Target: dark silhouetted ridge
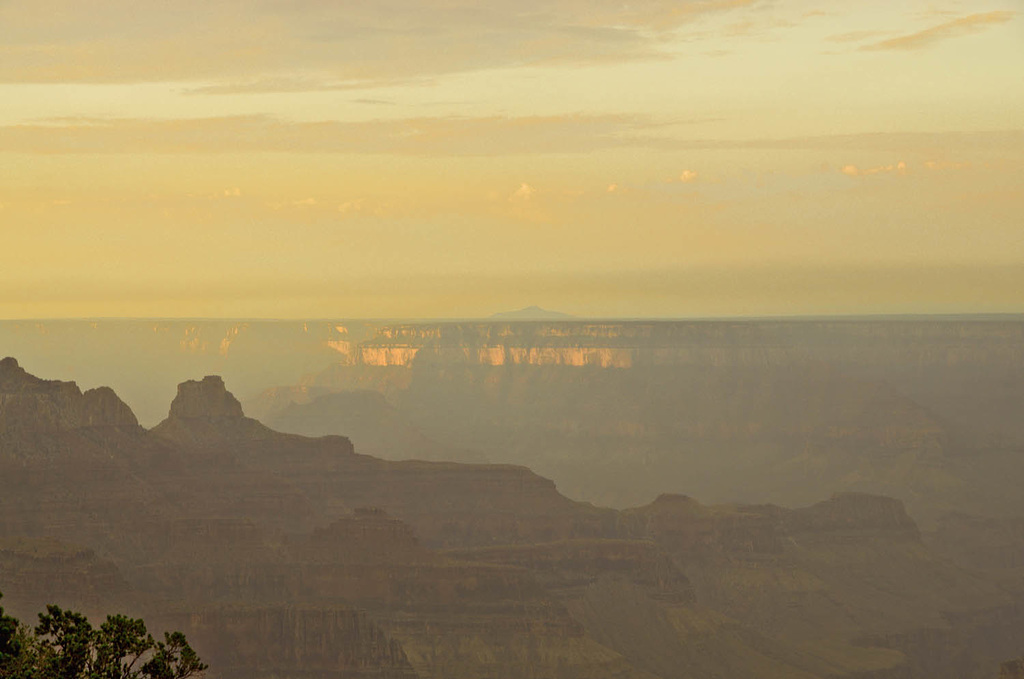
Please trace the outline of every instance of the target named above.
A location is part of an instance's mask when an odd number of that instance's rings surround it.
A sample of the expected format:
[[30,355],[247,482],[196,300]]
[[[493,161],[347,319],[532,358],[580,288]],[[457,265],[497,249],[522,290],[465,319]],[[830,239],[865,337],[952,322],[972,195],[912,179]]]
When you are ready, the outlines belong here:
[[111,428],[133,432],[141,431],[136,418],[129,407],[109,388],[103,387],[82,392],[74,382],[41,379],[26,372],[13,357],[0,359],[0,435],[4,436],[4,450],[8,452],[32,448],[39,450],[47,446],[28,445],[28,438],[39,432],[73,432],[86,429]]
[[227,389],[221,376],[206,376],[201,381],[191,380],[179,384],[176,397],[171,404],[168,417],[150,431],[157,435],[183,445],[198,445],[202,446],[236,440],[248,440],[272,438],[279,435],[255,420],[245,417],[240,402]]
[[919,536],[918,527],[908,514],[902,501],[889,497],[865,493],[844,492],[836,494],[830,499],[805,508],[794,510],[789,516],[789,528],[794,531],[829,532],[863,532],[875,535],[880,533],[899,534],[916,540]]
[[202,381],[189,380],[178,385],[177,397],[171,403],[169,417],[179,419],[200,419],[212,421],[221,420],[236,420],[244,417],[240,402],[226,389],[223,379],[219,376],[205,376]]
[[0,393],[7,394],[40,389],[53,384],[61,384],[58,382],[49,382],[31,375],[25,371],[14,357],[7,357],[0,360]]

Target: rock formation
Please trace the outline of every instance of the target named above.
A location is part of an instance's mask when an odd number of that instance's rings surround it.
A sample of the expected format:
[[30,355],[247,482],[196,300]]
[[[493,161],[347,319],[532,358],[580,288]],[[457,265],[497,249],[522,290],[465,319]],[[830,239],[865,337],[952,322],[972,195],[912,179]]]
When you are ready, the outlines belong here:
[[110,389],[104,387],[88,390],[83,394],[75,383],[43,380],[28,374],[13,357],[0,359],[0,436],[9,436],[8,447],[19,433],[58,432],[94,428],[118,428],[128,431],[139,430],[138,422],[129,407]]
[[[213,666],[211,677],[329,676],[342,677],[645,679],[716,676],[973,679],[1015,653],[1013,645],[1024,631],[1023,596],[934,554],[900,501],[866,493],[843,493],[799,510],[766,504],[705,505],[690,497],[668,494],[635,509],[618,511],[573,501],[558,493],[554,483],[521,466],[383,460],[358,453],[343,437],[308,438],[273,431],[247,418],[219,378],[182,384],[166,420],[153,429],[85,424],[85,396],[72,385],[36,380],[5,360],[0,385],[16,407],[4,410],[5,434],[0,439],[0,584],[8,600],[26,605],[51,592],[96,611],[124,610],[145,616],[154,629],[181,627]],[[61,455],[36,455],[34,445]]]
[[210,446],[221,445],[228,441],[268,438],[274,438],[273,432],[255,420],[245,417],[240,402],[226,389],[223,379],[218,376],[207,376],[201,381],[191,380],[180,384],[176,396],[172,402],[167,418],[152,430],[158,436],[180,444],[191,445],[201,444]]
[[240,419],[244,417],[241,405],[233,395],[227,391],[222,378],[218,376],[207,376],[201,381],[188,381],[179,385],[177,395],[170,406],[169,418],[180,419],[200,419],[210,421]]
[[[807,504],[820,498],[822,489],[890,495],[905,500],[915,513],[931,522],[949,510],[989,514],[1024,514],[1024,505],[1008,480],[1008,470],[1024,474],[1014,450],[1024,443],[1024,388],[1024,324],[1018,318],[818,321],[590,322],[584,321],[428,323],[381,325],[374,336],[350,345],[341,359],[291,392],[283,388],[254,401],[265,423],[286,419],[293,433],[342,433],[355,407],[323,393],[378,390],[395,411],[389,417],[432,442],[449,460],[521,463],[550,478],[570,497],[622,508],[643,503],[662,493],[689,492],[711,500]],[[373,434],[368,420],[360,437],[387,446],[386,424]],[[305,407],[283,419],[292,392]],[[396,459],[400,453],[375,450],[375,454]]]

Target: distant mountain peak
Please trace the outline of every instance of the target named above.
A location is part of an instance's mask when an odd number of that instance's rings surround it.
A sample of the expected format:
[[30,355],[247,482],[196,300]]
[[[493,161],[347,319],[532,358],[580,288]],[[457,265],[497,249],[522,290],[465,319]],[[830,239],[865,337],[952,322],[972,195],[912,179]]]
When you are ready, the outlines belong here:
[[150,431],[180,444],[202,446],[230,441],[248,440],[272,438],[278,435],[257,421],[245,416],[240,402],[227,390],[222,377],[210,374],[201,380],[189,380],[179,384],[176,396],[171,404],[168,417]]
[[20,386],[27,382],[32,381],[30,377],[14,357],[7,357],[0,360],[0,392],[12,390],[16,385]]
[[204,377],[202,381],[190,380],[179,384],[177,394],[170,407],[170,417],[177,419],[202,419],[211,420],[240,419],[244,416],[241,404],[226,388],[224,381],[220,376],[213,375]]
[[22,392],[27,390],[52,389],[63,383],[43,380],[30,374],[20,366],[18,361],[12,357],[7,357],[0,360],[0,393]]
[[535,305],[532,305],[521,309],[512,311],[500,312],[493,314],[491,318],[504,319],[537,320],[567,319],[574,318],[571,314],[557,311],[547,310]]
[[901,500],[881,495],[857,492],[842,492],[834,494],[830,499],[792,512],[789,521],[791,530],[822,532],[849,531],[853,530],[868,531],[876,535],[879,531],[902,534],[915,539],[919,538],[919,530],[916,524],[906,511],[904,504]]
[[[139,428],[138,422],[131,410],[110,388],[102,387],[82,392],[74,382],[41,379],[25,371],[13,357],[0,359],[0,434],[16,432],[19,437],[27,432],[66,432],[85,428],[114,427],[133,432]],[[13,441],[7,441],[12,450],[17,447]]]

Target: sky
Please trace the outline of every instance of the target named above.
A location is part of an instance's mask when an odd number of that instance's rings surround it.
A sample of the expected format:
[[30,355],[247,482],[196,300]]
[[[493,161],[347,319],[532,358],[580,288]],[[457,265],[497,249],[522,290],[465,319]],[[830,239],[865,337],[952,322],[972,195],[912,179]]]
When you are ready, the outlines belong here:
[[0,0],[0,317],[467,318],[533,305],[593,317],[676,317],[907,313],[1024,312],[1024,4],[1018,0],[638,0],[379,0],[371,3],[348,0]]

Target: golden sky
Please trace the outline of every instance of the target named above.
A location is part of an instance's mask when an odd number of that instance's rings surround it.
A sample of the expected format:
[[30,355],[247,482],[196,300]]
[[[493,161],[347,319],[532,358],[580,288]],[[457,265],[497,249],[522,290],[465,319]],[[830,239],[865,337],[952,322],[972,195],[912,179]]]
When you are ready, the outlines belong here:
[[591,316],[683,316],[1024,311],[1024,7],[1019,0],[638,0],[380,0],[369,2],[310,0],[0,0],[0,318],[131,316],[324,317],[471,317],[534,304]]

